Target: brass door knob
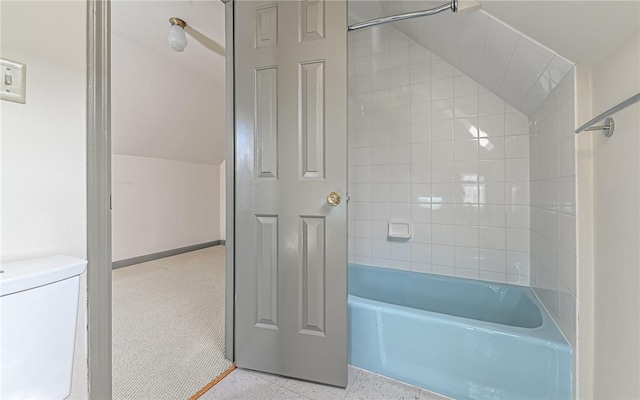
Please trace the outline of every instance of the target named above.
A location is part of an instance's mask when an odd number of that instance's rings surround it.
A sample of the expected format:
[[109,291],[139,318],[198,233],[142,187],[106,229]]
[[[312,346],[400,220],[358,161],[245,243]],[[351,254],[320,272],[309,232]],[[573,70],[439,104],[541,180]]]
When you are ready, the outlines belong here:
[[341,196],[339,193],[335,192],[331,192],[327,197],[327,201],[330,205],[335,206],[339,205],[341,201]]

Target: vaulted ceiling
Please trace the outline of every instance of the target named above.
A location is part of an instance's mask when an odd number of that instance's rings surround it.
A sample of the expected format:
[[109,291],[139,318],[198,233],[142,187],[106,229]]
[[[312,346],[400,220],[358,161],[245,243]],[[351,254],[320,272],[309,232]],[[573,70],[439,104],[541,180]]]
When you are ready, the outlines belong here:
[[[199,1],[186,0],[172,1],[141,1],[115,0],[112,5],[112,152],[122,154],[219,165],[225,157],[225,35],[224,6],[219,0]],[[179,17],[187,22],[188,47],[181,53],[174,52],[168,46],[169,17]]]
[[[639,29],[640,23],[640,1],[497,1],[485,0],[481,2],[482,10],[456,14],[449,12],[392,23],[398,29],[475,80],[525,114],[531,115],[576,63],[592,69]],[[431,8],[447,2],[443,0],[390,0],[370,1],[354,0],[349,3],[349,22],[353,23],[383,16],[396,15]],[[603,25],[586,23],[593,20],[601,21]],[[460,0],[461,9],[467,0]]]
[[[136,1],[114,0],[112,4],[113,61],[114,77],[125,77],[120,81],[114,80],[113,94],[114,126],[113,149],[116,153],[218,164],[224,159],[225,62],[224,57],[224,7],[219,0]],[[591,68],[601,63],[640,28],[640,0],[605,1],[577,0],[481,0],[483,11],[537,42],[568,61]],[[349,19],[351,23],[386,15],[399,9],[422,9],[441,4],[448,0],[395,0],[379,2],[375,0],[349,0]],[[173,53],[167,45],[168,17],[180,17],[189,23],[189,46],[184,53]],[[420,23],[426,26],[442,23],[457,15],[425,17]],[[474,26],[463,26],[466,35],[472,35]],[[438,38],[447,47],[448,36]]]
[[[483,10],[523,34],[528,36],[574,63],[590,68],[595,67],[628,38],[640,28],[640,0],[479,0]],[[380,4],[387,3],[402,3],[406,9],[415,10],[430,8],[447,2],[449,0],[351,0],[349,4],[350,23],[387,15]],[[425,19],[440,17],[434,16]],[[425,24],[431,23],[425,20]]]
[[626,40],[640,29],[640,0],[607,0],[603,1],[581,0],[537,0],[511,0],[507,1],[491,0],[481,1],[484,10],[524,34],[539,42],[573,62],[591,69],[602,62]]

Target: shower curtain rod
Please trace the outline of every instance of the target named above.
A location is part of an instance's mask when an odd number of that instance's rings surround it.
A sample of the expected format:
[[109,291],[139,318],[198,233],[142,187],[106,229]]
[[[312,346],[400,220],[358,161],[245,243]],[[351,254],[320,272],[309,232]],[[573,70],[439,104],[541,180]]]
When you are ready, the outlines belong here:
[[348,30],[351,31],[387,23],[420,17],[434,15],[447,10],[454,12],[458,12],[458,0],[451,0],[451,2],[431,9],[384,17],[358,23],[348,26]]
[[[614,119],[610,116],[640,101],[640,93],[635,95],[602,113],[583,125],[576,129],[575,132],[577,134],[583,131],[591,131],[602,130],[607,138],[613,135],[615,124]],[[605,118],[605,124],[601,126],[592,126],[596,123],[603,120]]]

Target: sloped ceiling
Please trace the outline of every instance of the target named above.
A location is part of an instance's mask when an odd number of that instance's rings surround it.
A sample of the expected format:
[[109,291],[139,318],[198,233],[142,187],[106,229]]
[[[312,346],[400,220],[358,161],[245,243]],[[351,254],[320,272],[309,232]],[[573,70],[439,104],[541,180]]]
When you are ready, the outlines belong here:
[[[114,153],[218,164],[224,159],[225,68],[224,63],[224,7],[219,0],[141,1],[113,0],[112,7],[113,144]],[[527,114],[567,67],[562,58],[593,69],[640,27],[640,0],[575,1],[481,0],[483,11],[456,15],[447,13],[395,25],[481,83]],[[505,63],[500,61],[515,54],[519,32],[541,43],[539,59],[548,61],[540,75],[549,78],[533,89],[518,85],[503,85]],[[397,1],[351,0],[349,4],[349,23],[357,22],[399,12],[427,8],[447,2],[425,0]],[[189,46],[184,54],[172,52],[167,45],[168,18],[172,16],[182,17],[189,23]],[[493,48],[493,63],[469,56],[480,49],[479,40],[489,34],[488,28],[492,29],[490,34],[501,39],[501,45]],[[518,33],[503,24],[497,24],[498,20],[513,27]],[[456,56],[457,49],[468,57]],[[522,45],[527,41],[519,41],[522,51],[526,50]],[[516,68],[530,68],[524,58],[525,65]]]
[[507,1],[485,0],[481,2],[485,11],[575,63],[591,69],[603,61],[611,52],[615,50],[628,38],[640,28],[640,0],[623,0],[590,1],[581,0],[567,1],[557,0],[553,1],[511,0]]
[[[537,41],[568,60],[591,69],[600,63],[625,40],[640,29],[640,0],[479,0],[482,5],[482,9],[519,32]],[[388,15],[381,5],[385,3],[404,3],[404,7],[412,11],[430,8],[447,2],[449,0],[419,0],[403,1],[349,0],[349,24]]]
[[[395,27],[459,69],[524,113],[530,115],[572,67],[576,63],[592,68],[610,52],[616,49],[628,35],[633,34],[640,26],[639,1],[496,1],[486,0],[481,2],[484,10],[457,14],[447,12],[431,17],[426,17],[394,23]],[[349,4],[350,23],[391,15],[430,8],[446,1],[403,0],[363,1],[353,0]],[[501,16],[505,21],[496,17],[494,13]]]
[[[225,94],[224,5],[218,0],[200,1],[140,1],[114,0],[112,7],[112,152],[122,154],[219,165],[224,158],[225,140]],[[179,17],[187,22],[188,47],[185,52],[177,53],[170,49],[167,39],[170,17]]]

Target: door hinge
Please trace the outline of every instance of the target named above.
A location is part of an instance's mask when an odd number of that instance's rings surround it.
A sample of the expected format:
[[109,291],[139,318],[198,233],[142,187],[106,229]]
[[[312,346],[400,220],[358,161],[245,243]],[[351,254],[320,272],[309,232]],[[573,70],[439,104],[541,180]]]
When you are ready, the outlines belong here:
[[110,194],[109,199],[109,209],[112,210],[112,194]]

